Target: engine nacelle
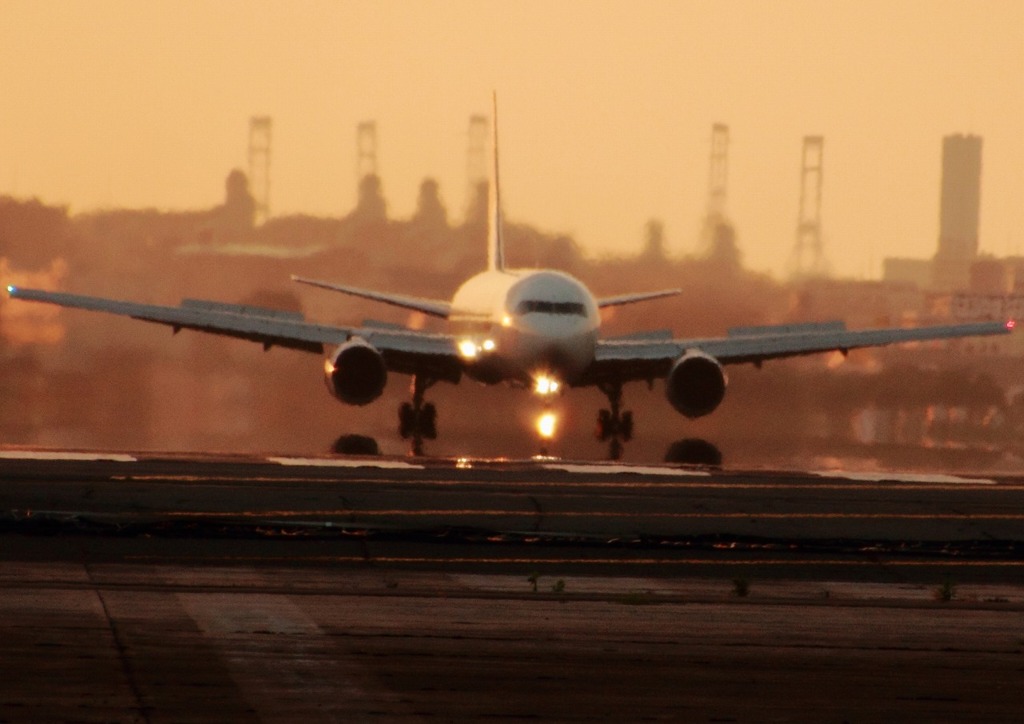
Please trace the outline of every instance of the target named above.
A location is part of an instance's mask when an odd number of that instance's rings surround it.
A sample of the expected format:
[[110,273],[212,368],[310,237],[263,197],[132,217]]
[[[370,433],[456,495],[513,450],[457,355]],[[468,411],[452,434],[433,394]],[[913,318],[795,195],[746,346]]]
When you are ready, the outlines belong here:
[[723,400],[727,384],[727,377],[721,364],[713,357],[703,352],[690,350],[686,352],[675,362],[666,379],[666,396],[675,409],[687,417],[696,418],[709,414],[715,410]]
[[325,361],[325,374],[327,386],[336,398],[350,405],[366,405],[379,397],[383,392],[387,379],[387,370],[382,356],[378,350],[361,338],[354,338],[339,346],[332,356]]

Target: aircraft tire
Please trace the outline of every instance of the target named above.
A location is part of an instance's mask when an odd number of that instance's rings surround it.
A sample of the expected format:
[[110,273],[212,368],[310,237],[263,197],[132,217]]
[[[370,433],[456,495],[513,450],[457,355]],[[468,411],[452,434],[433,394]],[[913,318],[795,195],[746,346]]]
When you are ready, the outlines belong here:
[[427,403],[423,408],[420,414],[420,431],[423,437],[427,439],[433,440],[437,438],[437,428],[436,424],[437,418],[437,409],[433,403]]

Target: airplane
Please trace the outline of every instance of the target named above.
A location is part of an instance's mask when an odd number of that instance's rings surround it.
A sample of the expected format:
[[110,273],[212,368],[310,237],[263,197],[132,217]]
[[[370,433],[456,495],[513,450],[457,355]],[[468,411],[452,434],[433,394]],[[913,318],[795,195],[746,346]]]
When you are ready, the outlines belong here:
[[[438,333],[365,323],[361,326],[330,326],[307,321],[302,314],[214,301],[187,299],[175,307],[7,286],[11,298],[120,315],[169,326],[176,332],[188,329],[262,343],[265,349],[278,346],[324,355],[324,374],[329,391],[344,404],[363,406],[382,396],[390,373],[412,376],[412,399],[399,409],[399,434],[412,442],[412,454],[423,454],[423,440],[437,438],[436,407],[424,399],[428,388],[439,382],[457,384],[463,376],[488,385],[503,383],[530,388],[547,399],[569,388],[595,386],[607,397],[609,407],[598,412],[597,437],[610,442],[611,458],[618,458],[633,434],[633,413],[622,409],[623,387],[627,382],[664,380],[667,401],[687,419],[710,415],[722,402],[727,388],[726,366],[744,363],[760,364],[772,359],[908,342],[1011,333],[1014,320],[904,328],[849,330],[840,322],[737,328],[715,338],[675,338],[667,331],[608,338],[600,337],[600,309],[674,296],[681,290],[671,289],[596,297],[580,279],[554,269],[511,269],[505,263],[498,155],[497,106],[495,99],[491,175],[488,204],[487,268],[461,284],[451,300],[429,299],[294,276],[295,282],[412,310],[448,321],[448,331]],[[552,433],[548,416],[542,436]]]

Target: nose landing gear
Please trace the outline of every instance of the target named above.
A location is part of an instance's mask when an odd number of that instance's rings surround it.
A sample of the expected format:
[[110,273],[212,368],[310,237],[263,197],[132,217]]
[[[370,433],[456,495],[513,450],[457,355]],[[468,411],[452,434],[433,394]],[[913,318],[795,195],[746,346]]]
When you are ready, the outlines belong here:
[[422,375],[414,375],[411,386],[412,392],[412,402],[402,403],[399,409],[399,433],[402,439],[411,439],[411,448],[410,453],[414,456],[423,456],[423,439],[433,440],[437,438],[437,411],[434,403],[424,403],[424,395],[426,390],[436,382]]
[[622,443],[631,441],[633,433],[633,415],[631,411],[621,411],[622,393],[622,382],[615,381],[600,384],[599,389],[608,397],[610,409],[603,409],[599,411],[595,433],[596,438],[602,442],[609,441],[609,460],[621,460],[623,449]]

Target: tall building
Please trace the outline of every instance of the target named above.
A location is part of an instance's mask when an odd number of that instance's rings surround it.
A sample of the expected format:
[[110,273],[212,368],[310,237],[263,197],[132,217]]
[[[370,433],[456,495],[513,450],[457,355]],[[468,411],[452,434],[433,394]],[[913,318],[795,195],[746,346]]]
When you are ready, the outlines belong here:
[[977,257],[979,239],[982,139],[978,136],[957,134],[944,137],[943,142],[939,240],[934,269],[934,285],[940,289],[963,289],[968,285],[970,265]]

